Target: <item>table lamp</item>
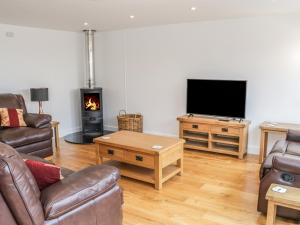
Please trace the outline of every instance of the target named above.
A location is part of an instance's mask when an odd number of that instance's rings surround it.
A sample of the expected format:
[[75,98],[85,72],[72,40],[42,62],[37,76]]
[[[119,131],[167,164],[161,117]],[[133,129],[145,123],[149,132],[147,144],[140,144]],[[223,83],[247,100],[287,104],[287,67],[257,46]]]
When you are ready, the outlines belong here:
[[49,100],[48,93],[48,88],[30,88],[31,101],[38,101],[39,103],[39,114],[43,114],[42,102],[44,101],[48,101]]

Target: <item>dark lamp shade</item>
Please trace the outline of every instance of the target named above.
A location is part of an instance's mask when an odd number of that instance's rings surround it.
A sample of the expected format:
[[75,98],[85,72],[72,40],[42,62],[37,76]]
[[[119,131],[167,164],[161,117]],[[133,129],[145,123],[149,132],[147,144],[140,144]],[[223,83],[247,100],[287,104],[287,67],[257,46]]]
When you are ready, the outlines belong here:
[[49,100],[48,95],[48,88],[32,88],[30,89],[31,101],[47,101]]

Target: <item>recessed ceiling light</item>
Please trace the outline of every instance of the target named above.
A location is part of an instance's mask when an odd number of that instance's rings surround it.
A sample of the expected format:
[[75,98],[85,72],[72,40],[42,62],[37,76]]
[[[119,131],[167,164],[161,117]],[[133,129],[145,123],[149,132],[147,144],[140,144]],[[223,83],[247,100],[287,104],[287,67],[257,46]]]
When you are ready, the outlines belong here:
[[134,19],[136,17],[133,15],[128,16],[131,18],[129,19]]
[[191,7],[191,11],[196,11],[198,9],[195,7]]
[[83,22],[85,23],[82,25],[87,26],[89,25],[88,22]]

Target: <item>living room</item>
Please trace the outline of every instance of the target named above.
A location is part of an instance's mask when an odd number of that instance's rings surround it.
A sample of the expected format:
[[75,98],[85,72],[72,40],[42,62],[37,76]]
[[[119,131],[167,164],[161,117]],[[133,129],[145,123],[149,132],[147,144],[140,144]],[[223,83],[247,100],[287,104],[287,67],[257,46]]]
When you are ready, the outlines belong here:
[[[90,42],[86,41],[87,33],[82,30],[93,30],[93,49],[94,87],[102,87],[103,129],[109,133],[97,139],[102,143],[112,140],[119,128],[117,115],[123,110],[129,113],[140,113],[142,117],[143,134],[182,140],[178,118],[189,113],[195,114],[190,120],[205,117],[198,124],[211,120],[219,126],[226,124],[231,127],[246,123],[242,155],[230,155],[184,148],[182,155],[177,161],[180,169],[176,176],[170,176],[157,186],[122,175],[115,185],[123,189],[122,205],[107,213],[110,207],[100,203],[99,215],[80,218],[80,212],[74,217],[77,224],[266,224],[269,214],[265,204],[263,212],[256,208],[261,198],[267,204],[266,196],[261,197],[259,193],[262,187],[261,178],[265,181],[271,177],[270,173],[278,171],[279,163],[288,168],[276,182],[269,182],[263,191],[267,192],[272,183],[279,185],[288,194],[287,186],[298,188],[297,157],[300,153],[300,148],[291,144],[300,140],[295,137],[300,129],[298,98],[300,54],[300,2],[295,0],[207,1],[190,0],[186,1],[136,1],[130,0],[113,2],[92,0],[72,2],[66,1],[37,2],[32,0],[24,2],[13,0],[0,3],[0,64],[2,79],[0,86],[0,94],[9,93],[22,96],[30,113],[38,113],[38,103],[32,100],[31,90],[38,88],[47,88],[48,99],[42,102],[43,113],[51,115],[51,121],[58,121],[57,126],[59,146],[56,146],[55,131],[51,142],[53,154],[45,159],[61,167],[78,172],[87,169],[102,167],[97,144],[73,144],[65,141],[65,136],[83,131],[80,88],[89,88],[89,56],[86,52]],[[235,116],[244,120],[228,122],[208,114],[187,111],[187,79],[219,81],[246,81],[245,116]],[[8,224],[71,224],[68,213],[47,217],[47,210],[43,209],[43,219],[28,221],[19,217],[2,186],[0,202],[4,202],[12,220],[1,214],[0,219]],[[277,212],[276,224],[298,224],[300,212],[279,208]],[[269,162],[262,162],[272,148],[277,154],[288,155],[289,161],[269,158]],[[223,95],[213,88],[203,95],[196,96],[199,102],[211,95]],[[137,134],[133,134],[123,141],[134,142]],[[9,108],[11,103],[6,106],[0,98],[0,108]],[[4,136],[0,134],[0,141],[9,145]],[[2,161],[7,156],[0,149]],[[111,172],[116,178],[118,173],[114,168]],[[76,214],[78,209],[73,207],[71,215]],[[64,183],[70,177],[66,177],[57,183]],[[100,215],[106,218],[102,221],[97,221]],[[27,125],[36,123],[33,118]],[[25,122],[29,121],[23,110]],[[160,143],[155,143],[159,153]],[[16,128],[1,128],[0,131]],[[287,208],[298,209],[299,205]],[[294,205],[300,201],[295,197]],[[41,200],[42,209],[46,203]],[[0,175],[1,183],[5,177]],[[267,149],[267,154],[261,149]]]

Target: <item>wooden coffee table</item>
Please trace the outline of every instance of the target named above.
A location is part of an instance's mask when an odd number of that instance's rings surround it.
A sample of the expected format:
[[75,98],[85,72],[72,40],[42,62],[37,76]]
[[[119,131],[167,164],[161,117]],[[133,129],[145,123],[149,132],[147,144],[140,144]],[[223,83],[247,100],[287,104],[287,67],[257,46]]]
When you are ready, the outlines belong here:
[[[147,134],[127,131],[120,131],[101,137],[95,138],[94,141],[97,146],[97,163],[103,163],[115,166],[119,168],[122,176],[128,177],[150,183],[154,184],[156,189],[161,189],[164,182],[176,175],[181,175],[183,171],[183,145],[185,141],[182,139]],[[161,146],[161,149],[156,149],[152,146]],[[103,158],[107,158],[111,160],[104,162]]]

